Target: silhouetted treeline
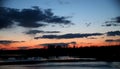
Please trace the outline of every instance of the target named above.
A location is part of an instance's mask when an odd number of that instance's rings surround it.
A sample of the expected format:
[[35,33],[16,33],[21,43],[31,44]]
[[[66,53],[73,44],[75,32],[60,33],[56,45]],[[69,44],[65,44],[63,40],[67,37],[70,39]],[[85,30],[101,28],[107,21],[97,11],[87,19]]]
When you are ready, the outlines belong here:
[[4,58],[13,57],[18,58],[25,57],[23,58],[32,57],[41,57],[48,58],[54,56],[56,57],[61,56],[71,56],[83,58],[96,58],[98,60],[104,60],[113,61],[115,60],[120,61],[120,46],[103,46],[101,47],[89,47],[73,48],[65,48],[59,47],[57,48],[51,47],[47,49],[37,49],[21,50],[0,50],[0,57],[6,59]]

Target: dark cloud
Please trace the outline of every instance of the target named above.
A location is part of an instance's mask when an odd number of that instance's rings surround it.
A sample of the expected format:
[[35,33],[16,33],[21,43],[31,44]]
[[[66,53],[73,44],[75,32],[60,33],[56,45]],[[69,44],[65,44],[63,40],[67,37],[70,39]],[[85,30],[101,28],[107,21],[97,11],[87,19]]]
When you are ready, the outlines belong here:
[[36,30],[30,30],[24,33],[31,35],[39,33],[60,33],[60,31],[48,31]]
[[111,21],[107,21],[104,23],[120,23],[120,16],[117,17],[113,18],[112,17]]
[[104,41],[106,42],[120,42],[120,39],[108,39],[106,40]]
[[116,17],[115,20],[114,18],[115,22],[120,23],[120,16]]
[[90,38],[86,38],[89,39],[98,39],[94,37],[88,37]]
[[115,26],[120,26],[120,25],[116,24],[107,23],[104,25],[101,26],[108,26],[106,27]]
[[47,43],[45,44],[40,44],[41,47],[41,45],[44,46],[68,46],[69,43]]
[[20,26],[28,28],[32,28],[43,27],[49,24],[62,24],[66,25],[68,24],[72,24],[70,20],[67,20],[67,17],[54,15],[54,14],[51,9],[40,9],[39,7],[35,6],[29,9],[21,9],[21,10],[13,8],[0,7],[0,23],[1,21],[0,25],[0,29],[5,28],[6,28],[12,25],[16,22],[18,23],[18,26]]
[[42,33],[60,33],[60,31],[45,31]]
[[74,40],[73,42],[69,42],[72,44],[76,44],[76,42]]
[[5,28],[7,28],[13,24],[12,20],[8,17],[8,14],[9,12],[7,8],[0,7],[0,29]]
[[35,34],[44,32],[45,31],[35,30],[30,30],[24,33],[28,34],[32,35],[30,34]]
[[44,35],[40,37],[35,37],[35,39],[43,38],[54,39],[65,39],[78,38],[82,38],[92,36],[99,36],[104,34],[100,33],[91,33],[81,34],[77,33],[79,34],[75,34],[69,33],[71,34],[58,35]]
[[22,9],[24,10],[20,11],[20,13],[19,17],[21,17],[16,20],[17,21],[21,23],[18,25],[25,27],[35,28],[36,27],[45,26],[45,24],[39,23],[38,22],[38,21],[42,21],[47,18],[46,17],[45,14],[47,13],[42,12],[42,10],[37,7],[32,8],[34,9]]
[[108,37],[109,36],[120,36],[120,31],[110,31],[106,33]]
[[25,50],[29,48],[30,47],[23,46],[21,47],[16,47],[20,50]]
[[114,0],[119,10],[120,10],[120,0]]
[[0,6],[3,6],[7,0],[0,0]]
[[107,21],[104,23],[106,24],[101,26],[120,26],[120,16],[116,16],[118,17],[113,18],[109,21]]
[[26,42],[24,41],[18,41],[6,40],[0,40],[0,44],[7,45],[8,44],[21,42]]

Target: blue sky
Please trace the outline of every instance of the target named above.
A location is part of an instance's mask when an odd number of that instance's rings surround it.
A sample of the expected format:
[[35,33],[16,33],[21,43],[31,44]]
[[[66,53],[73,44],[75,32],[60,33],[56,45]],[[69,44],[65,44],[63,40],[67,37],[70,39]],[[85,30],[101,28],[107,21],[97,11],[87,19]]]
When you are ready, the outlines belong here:
[[[85,43],[90,43],[95,45],[99,45],[103,44],[108,45],[110,41],[114,43],[111,44],[116,44],[115,42],[119,43],[120,41],[120,27],[119,18],[118,21],[116,21],[118,25],[116,26],[101,26],[104,25],[106,21],[111,21],[112,18],[120,17],[119,11],[120,11],[115,1],[117,0],[6,0],[2,6],[10,8],[20,9],[21,11],[26,8],[32,10],[31,8],[34,6],[38,6],[40,8],[44,10],[45,9],[52,9],[53,14],[57,16],[61,16],[68,17],[67,21],[68,20],[75,24],[73,25],[64,25],[64,27],[57,24],[53,27],[53,25],[51,22],[48,26],[44,27],[40,27],[32,28],[24,27],[28,24],[30,24],[31,23],[24,23],[24,21],[26,21],[28,20],[24,20],[24,16],[23,18],[23,23],[19,21],[19,17],[18,20],[19,24],[18,26],[15,22],[12,27],[8,28],[4,28],[0,26],[0,38],[1,42],[7,42],[3,40],[13,40],[11,41],[7,41],[9,44],[9,42],[12,43],[13,41],[13,46],[15,46],[14,41],[26,41],[25,43],[17,44],[16,43],[17,48],[19,46],[35,45],[40,44],[47,42],[51,43],[60,42],[69,42],[74,41],[80,43],[78,44]],[[46,39],[42,36],[47,35],[48,35],[47,37],[53,35],[51,36],[55,35],[56,37],[52,37],[52,39],[47,39]],[[31,30],[33,31],[37,31],[37,34],[32,32],[32,36],[31,34],[26,34],[26,32],[30,32]],[[49,31],[53,31],[52,32],[58,31],[61,33],[44,33]],[[65,39],[69,36],[69,32],[73,34],[70,34],[72,39]],[[62,37],[67,36],[63,39],[53,39],[54,38],[58,38]],[[108,36],[109,32],[112,33],[112,36]],[[34,37],[38,37],[39,38],[38,40],[34,39]],[[40,33],[41,31],[42,29],[42,34]],[[94,38],[92,39],[88,39],[90,38]],[[3,21],[5,20],[0,19]],[[33,22],[35,21],[32,22],[35,24],[37,24]],[[0,24],[1,26],[2,24],[2,23]],[[22,26],[20,25],[21,23],[22,25]],[[25,17],[27,18],[26,15]],[[105,41],[107,40],[108,42]],[[29,44],[32,43],[34,44]],[[97,32],[97,36],[96,34]],[[56,36],[57,34],[58,36]],[[89,38],[87,38],[88,36]],[[1,45],[0,47],[2,47]],[[29,19],[28,21],[29,22]]]
[[[68,19],[71,20],[74,24],[75,22],[75,25],[71,27],[67,28],[63,28],[62,30],[66,32],[70,32],[72,33],[76,32],[80,33],[91,32],[105,32],[111,30],[116,30],[120,28],[116,27],[118,28],[114,27],[110,28],[103,27],[101,26],[105,21],[110,20],[110,19],[115,17],[118,16],[119,12],[117,9],[116,4],[115,6],[114,0],[9,0],[3,5],[7,7],[22,9],[25,8],[31,8],[33,6],[38,6],[43,9],[45,9],[50,8],[54,10],[52,10],[56,15],[65,16],[71,16],[73,17]],[[46,29],[48,29],[55,30],[53,29],[60,30],[61,30],[61,27],[55,27],[53,28],[48,26],[48,27],[42,29],[48,30]],[[85,23],[91,23],[91,26],[88,27],[87,28]],[[105,29],[107,30],[104,30]],[[68,31],[65,31],[66,30]]]

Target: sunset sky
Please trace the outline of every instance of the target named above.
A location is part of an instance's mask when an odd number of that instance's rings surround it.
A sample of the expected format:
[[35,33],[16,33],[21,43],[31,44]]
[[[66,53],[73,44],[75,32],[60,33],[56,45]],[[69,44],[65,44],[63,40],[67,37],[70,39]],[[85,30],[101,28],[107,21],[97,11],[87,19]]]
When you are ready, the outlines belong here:
[[29,48],[41,48],[41,44],[54,43],[67,43],[76,42],[76,45],[80,47],[89,46],[100,46],[107,45],[105,46],[114,45],[120,45],[120,16],[119,11],[120,13],[119,5],[116,0],[5,0],[1,0],[2,4],[0,8],[0,49],[10,49]]

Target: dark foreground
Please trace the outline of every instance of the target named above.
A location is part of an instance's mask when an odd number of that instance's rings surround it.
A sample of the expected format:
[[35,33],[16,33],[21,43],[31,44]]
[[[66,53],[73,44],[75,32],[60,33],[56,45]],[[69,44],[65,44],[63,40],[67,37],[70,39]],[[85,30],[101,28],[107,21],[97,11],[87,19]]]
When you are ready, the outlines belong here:
[[[112,62],[120,62],[120,46],[112,46],[106,47],[108,46],[96,47],[91,47],[75,48],[69,48],[55,47],[54,49],[54,46],[51,46],[47,49],[37,49],[21,50],[0,50],[0,65],[8,65],[12,64],[10,65],[17,64],[34,64],[38,63],[51,62],[80,62],[80,61],[84,62],[88,61],[90,62],[95,61],[95,62],[99,61]],[[87,59],[83,60],[84,59],[73,59],[67,60],[69,59],[65,60],[67,59],[59,60],[53,60],[55,59],[51,60],[51,58],[56,57],[54,58],[58,58],[62,56],[67,56],[77,58],[95,58],[95,60],[91,60]],[[44,60],[44,61],[40,59],[41,60],[37,60],[36,61],[36,57],[39,57],[47,59],[48,60]],[[35,57],[35,59],[34,59],[27,61],[29,58],[33,58],[31,57]],[[13,60],[13,61],[6,61],[7,60],[10,58],[12,60]],[[15,60],[14,62],[14,60],[13,59],[15,59]],[[18,60],[20,61],[16,61],[17,60]]]

